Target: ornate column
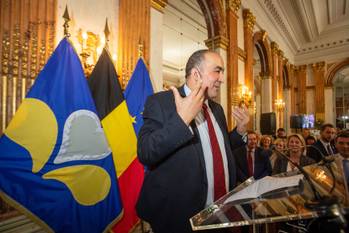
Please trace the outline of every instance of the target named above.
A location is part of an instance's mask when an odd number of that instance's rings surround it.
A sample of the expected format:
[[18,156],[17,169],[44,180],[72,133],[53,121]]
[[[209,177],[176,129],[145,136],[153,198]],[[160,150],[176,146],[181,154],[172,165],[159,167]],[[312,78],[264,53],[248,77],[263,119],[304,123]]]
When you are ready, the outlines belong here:
[[290,64],[289,69],[289,82],[291,94],[290,99],[290,113],[291,115],[296,113],[296,109],[295,92],[295,87],[296,81],[295,70],[295,66],[292,64]]
[[288,61],[286,61],[286,63],[288,74],[288,87],[287,85],[284,93],[285,103],[285,122],[286,132],[290,132],[290,117],[295,111],[295,103],[294,80],[294,65],[288,63]]
[[[283,74],[283,66],[284,52],[280,49],[279,48],[278,55],[278,67],[277,92],[277,99],[282,100],[285,102],[284,98],[283,89],[284,85]],[[281,109],[277,109],[278,118],[277,127],[280,128],[280,127],[284,127],[284,112],[285,108]]]
[[227,22],[228,46],[228,52],[227,50],[228,56],[226,65],[227,85],[227,113],[226,118],[227,116],[228,126],[229,130],[233,128],[232,107],[233,93],[237,90],[238,84],[238,50],[237,29],[238,17],[237,13],[240,8],[241,4],[241,0],[226,0],[227,10]]
[[[254,87],[253,66],[253,45],[254,47],[253,40],[253,30],[256,20],[255,18],[249,9],[245,9],[244,11],[243,9],[243,14],[244,36],[244,49],[246,54],[245,67],[245,85],[248,87],[252,94],[251,99],[254,100]],[[254,116],[253,113],[250,117],[250,121],[248,127],[249,129],[253,129],[254,119],[253,120]],[[249,107],[251,107],[253,110],[254,106],[253,105]]]
[[[279,47],[277,43],[275,42],[271,42],[272,60],[272,98],[274,101],[277,99],[277,88],[278,70],[278,61]],[[275,105],[273,101],[272,106],[273,111],[275,111]]]
[[283,97],[283,88],[284,84],[283,75],[283,66],[284,52],[281,50],[279,50],[278,53],[278,89],[277,93],[278,99],[282,99]]
[[297,67],[296,72],[296,76],[298,91],[297,100],[298,100],[296,104],[298,104],[298,111],[297,113],[301,114],[305,114],[306,112],[306,82],[307,74],[306,76],[307,69],[307,65],[301,65]]
[[33,83],[35,78],[46,62],[47,58],[51,55],[54,47],[55,41],[56,8],[57,0],[37,0],[29,1],[19,0],[15,1],[7,0],[0,0],[0,55],[1,59],[0,68],[0,136],[8,124],[22,100]]
[[262,81],[261,100],[261,113],[268,113],[273,111],[273,106],[272,108],[273,103],[272,94],[272,77],[269,75],[263,75],[262,77]]
[[154,90],[156,92],[163,90],[163,70],[162,66],[163,62],[163,32],[162,28],[163,22],[163,9],[167,4],[167,0],[151,0],[150,19],[150,49],[149,66],[153,78]]
[[314,103],[316,103],[315,106],[315,110],[316,118],[317,120],[322,119],[320,120],[325,120],[325,110],[324,89],[325,83],[324,79],[325,71],[325,62],[317,62],[319,63],[312,64],[312,68],[314,80],[315,80],[315,98]]
[[130,78],[135,67],[137,61],[139,57],[139,45],[143,45],[143,57],[146,64],[149,64],[150,44],[150,12],[151,0],[119,0],[119,23],[118,56],[118,75],[120,75],[120,82],[123,88],[125,88]]
[[327,123],[331,123],[334,125],[336,124],[336,120],[334,98],[334,93],[333,86],[325,86],[324,93],[325,97],[326,95],[325,102],[325,114],[324,121]]
[[[211,50],[215,51],[219,54],[220,54],[223,59],[226,68],[230,66],[227,62],[227,56],[228,40],[225,36],[221,35],[212,38],[205,41],[207,47]],[[215,100],[217,101],[221,104],[228,119],[231,118],[231,107],[228,102],[229,102],[228,91],[229,83],[228,85],[229,79],[227,76],[227,72],[224,73],[224,78],[225,82],[221,85],[219,97]],[[230,109],[230,114],[229,111],[229,107]]]

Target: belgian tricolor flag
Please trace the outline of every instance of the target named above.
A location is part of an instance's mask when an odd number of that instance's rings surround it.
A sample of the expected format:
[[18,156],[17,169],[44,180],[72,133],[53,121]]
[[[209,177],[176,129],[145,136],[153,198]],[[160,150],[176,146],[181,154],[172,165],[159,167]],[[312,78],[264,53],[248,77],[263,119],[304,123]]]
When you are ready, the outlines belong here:
[[[138,220],[135,210],[135,203],[138,196],[139,183],[143,181],[143,170],[142,166],[138,175],[130,170],[130,166],[136,158],[137,146],[137,138],[132,123],[132,118],[129,113],[116,72],[108,51],[104,49],[93,71],[88,80],[92,95],[95,101],[97,111],[110,146],[112,150],[114,162],[117,173],[121,195],[122,202],[124,210],[124,216],[117,225],[126,221],[125,228],[121,232],[126,232],[136,224]],[[135,175],[140,181],[136,181],[135,188],[132,179]]]

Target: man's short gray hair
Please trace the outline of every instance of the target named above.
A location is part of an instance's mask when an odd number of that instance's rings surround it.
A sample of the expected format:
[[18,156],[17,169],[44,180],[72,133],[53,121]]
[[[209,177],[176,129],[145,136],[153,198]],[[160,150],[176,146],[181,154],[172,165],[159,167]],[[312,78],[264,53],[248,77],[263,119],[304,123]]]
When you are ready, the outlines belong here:
[[188,78],[191,74],[191,70],[196,67],[200,66],[203,60],[206,53],[211,52],[211,51],[207,49],[202,49],[204,50],[199,50],[193,53],[189,58],[186,64],[185,73],[185,78]]

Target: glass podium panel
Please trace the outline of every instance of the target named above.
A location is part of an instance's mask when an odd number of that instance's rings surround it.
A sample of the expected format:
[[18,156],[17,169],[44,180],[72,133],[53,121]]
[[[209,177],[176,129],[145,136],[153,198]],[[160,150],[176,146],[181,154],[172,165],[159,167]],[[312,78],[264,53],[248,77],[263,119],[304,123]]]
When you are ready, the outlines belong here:
[[309,183],[299,171],[281,174],[271,177],[266,177],[257,181],[252,178],[250,178],[207,208],[198,213],[190,219],[191,225],[193,230],[199,230],[223,228],[266,223],[278,222],[311,218],[325,216],[336,212],[345,213],[349,210],[349,200],[347,183],[344,179],[342,161],[339,156],[334,156],[334,162],[327,165],[315,164],[304,167],[304,169],[309,175],[317,192],[322,196],[337,197],[338,204],[327,205],[325,204],[318,205],[319,208],[311,210],[305,207],[314,196]]

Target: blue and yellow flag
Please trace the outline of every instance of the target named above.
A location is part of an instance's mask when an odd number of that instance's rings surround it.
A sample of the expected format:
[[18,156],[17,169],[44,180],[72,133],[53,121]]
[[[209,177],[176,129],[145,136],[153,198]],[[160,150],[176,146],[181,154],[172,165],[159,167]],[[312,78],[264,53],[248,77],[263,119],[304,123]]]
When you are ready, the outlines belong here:
[[153,89],[148,70],[142,58],[140,58],[137,63],[136,67],[129,82],[127,86],[124,94],[129,111],[132,116],[135,117],[135,121],[134,128],[137,135],[140,129],[143,124],[143,119],[142,115],[144,107],[147,97],[154,93]]
[[80,61],[69,41],[65,38],[61,42],[37,78],[34,84],[16,113],[0,140],[0,196],[28,215],[48,231],[55,232],[99,232],[108,231],[111,225],[121,217],[122,209],[117,181],[112,155],[97,115],[87,82],[84,76]]

